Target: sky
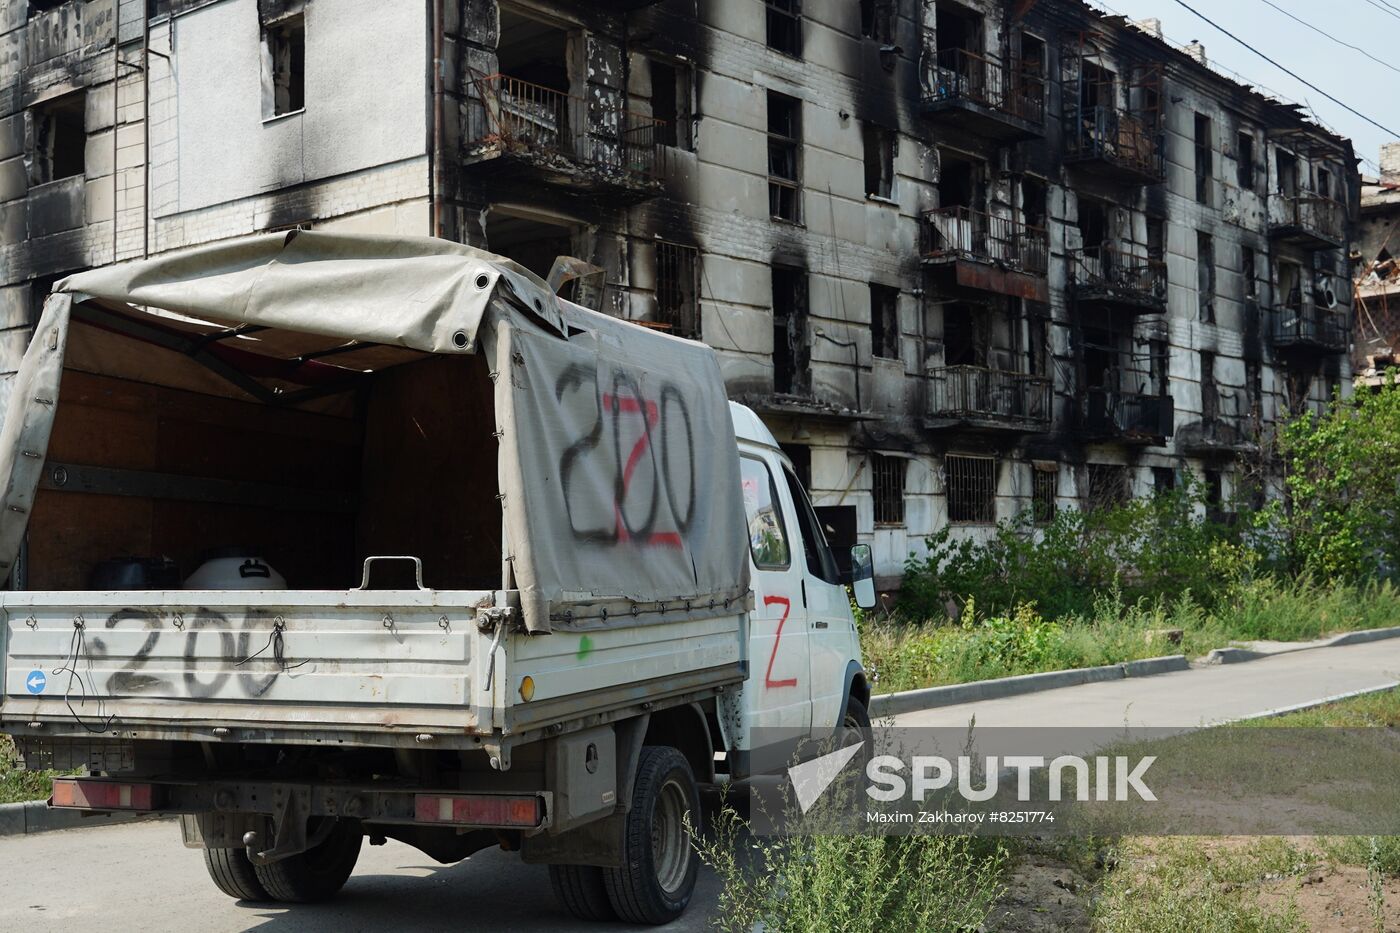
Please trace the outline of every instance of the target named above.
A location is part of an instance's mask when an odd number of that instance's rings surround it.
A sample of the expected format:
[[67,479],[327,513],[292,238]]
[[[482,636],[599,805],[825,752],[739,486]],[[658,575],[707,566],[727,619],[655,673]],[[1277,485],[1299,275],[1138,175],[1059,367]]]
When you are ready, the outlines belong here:
[[[1191,7],[1300,76],[1381,125],[1400,133],[1400,70],[1400,50],[1395,50],[1394,38],[1400,35],[1400,0],[1184,0]],[[1353,140],[1364,174],[1375,174],[1380,145],[1400,138],[1357,116],[1280,70],[1188,11],[1176,0],[1087,0],[1091,5],[1135,19],[1160,19],[1165,37],[1179,44],[1200,40],[1212,65],[1235,72],[1254,85],[1290,101],[1310,107],[1324,124]],[[1388,64],[1379,63],[1288,18],[1281,9]]]

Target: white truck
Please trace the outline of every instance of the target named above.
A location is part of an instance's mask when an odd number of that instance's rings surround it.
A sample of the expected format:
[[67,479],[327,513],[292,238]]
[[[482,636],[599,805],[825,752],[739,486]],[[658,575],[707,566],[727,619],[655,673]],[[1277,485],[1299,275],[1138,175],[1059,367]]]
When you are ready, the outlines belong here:
[[[185,845],[201,848],[213,882],[233,898],[303,902],[329,898],[347,882],[363,843],[398,839],[445,863],[494,845],[547,865],[560,902],[578,917],[664,924],[686,909],[698,869],[685,824],[699,818],[698,784],[749,777],[758,729],[821,739],[867,724],[868,686],[846,587],[873,604],[869,548],[858,545],[844,580],[792,466],[754,413],[726,401],[718,363],[709,348],[574,306],[511,261],[441,240],[295,233],[267,235],[70,277],[50,297],[10,397],[0,438],[0,566],[11,584],[0,596],[0,731],[13,735],[27,766],[83,770],[55,781],[51,806],[93,811],[179,814]],[[202,590],[181,587],[209,548],[232,574],[193,573]]]

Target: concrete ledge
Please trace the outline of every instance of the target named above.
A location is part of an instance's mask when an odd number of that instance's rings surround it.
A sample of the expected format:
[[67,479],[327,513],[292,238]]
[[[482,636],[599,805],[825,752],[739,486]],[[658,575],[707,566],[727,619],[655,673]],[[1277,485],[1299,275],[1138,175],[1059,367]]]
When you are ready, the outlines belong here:
[[1344,633],[1329,640],[1327,644],[1329,647],[1365,643],[1393,638],[1400,638],[1400,627],[1385,628]]
[[50,809],[45,801],[33,801],[21,803],[0,804],[0,836],[17,835],[127,823],[161,818],[155,814],[124,813],[92,814],[74,810]]
[[1105,666],[1031,674],[963,684],[957,684],[872,696],[870,713],[873,718],[921,710],[1013,696],[1059,688],[1189,669],[1189,661],[1183,654]]

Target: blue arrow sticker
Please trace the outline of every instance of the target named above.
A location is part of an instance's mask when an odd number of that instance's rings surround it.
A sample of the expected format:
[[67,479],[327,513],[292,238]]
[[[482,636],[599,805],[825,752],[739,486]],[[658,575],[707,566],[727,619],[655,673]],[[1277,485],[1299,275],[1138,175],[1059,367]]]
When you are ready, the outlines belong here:
[[25,681],[26,687],[31,694],[39,694],[43,692],[45,688],[47,680],[46,676],[42,670],[35,670],[30,672]]

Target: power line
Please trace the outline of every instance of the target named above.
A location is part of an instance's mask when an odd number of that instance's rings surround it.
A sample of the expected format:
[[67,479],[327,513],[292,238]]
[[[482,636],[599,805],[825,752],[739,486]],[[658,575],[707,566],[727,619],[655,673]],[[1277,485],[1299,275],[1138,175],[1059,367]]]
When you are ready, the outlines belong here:
[[1393,16],[1400,18],[1400,8],[1396,7],[1387,0],[1367,0],[1371,5]]
[[1338,44],[1357,52],[1400,75],[1400,69],[1386,61],[1376,57],[1362,48],[1345,41],[1302,19],[1270,0],[1260,0],[1265,4],[1281,13],[1290,19],[1323,36]]
[[1208,18],[1182,0],[1175,0],[1176,3],[1215,29],[1306,86],[1321,94],[1329,100],[1361,119],[1383,131],[1393,138],[1400,138],[1400,134],[1358,111],[1307,80]]

